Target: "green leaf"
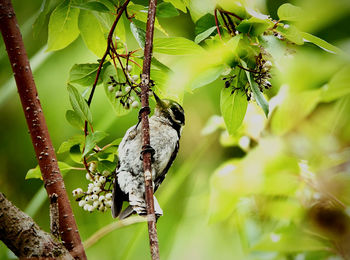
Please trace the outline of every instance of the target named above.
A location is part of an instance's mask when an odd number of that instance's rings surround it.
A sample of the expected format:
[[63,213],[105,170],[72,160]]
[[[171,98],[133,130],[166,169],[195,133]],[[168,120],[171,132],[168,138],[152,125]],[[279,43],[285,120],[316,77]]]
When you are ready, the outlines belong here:
[[232,136],[241,125],[246,113],[248,102],[245,93],[241,90],[237,90],[232,94],[232,88],[223,88],[221,92],[220,105],[221,113],[224,119],[225,124],[228,131]]
[[82,10],[79,16],[79,29],[84,42],[88,48],[92,52],[99,57],[102,57],[105,52],[107,44],[107,41],[105,37],[108,33],[106,29],[95,16],[94,14],[88,11]]
[[198,35],[202,33],[210,28],[215,26],[216,28],[214,15],[207,13],[207,14],[203,16],[199,19],[196,21],[195,26],[195,35]]
[[52,0],[43,0],[42,4],[40,8],[39,14],[34,23],[33,24],[33,37],[36,38],[37,38],[39,34],[42,29],[46,24],[46,20],[48,13],[50,9],[50,1]]
[[166,2],[170,3],[178,9],[185,13],[187,12],[186,7],[185,1],[183,0],[164,0],[164,2]]
[[258,36],[262,34],[268,28],[273,26],[274,25],[273,22],[267,19],[263,20],[256,17],[252,17],[247,20],[243,20],[236,28],[239,32],[245,33],[250,35],[253,36]]
[[204,68],[200,71],[198,73],[191,82],[190,85],[190,89],[192,90],[205,86],[209,84],[215,80],[219,78],[220,75],[224,72],[225,68],[226,68],[224,64],[222,64],[217,66]]
[[102,173],[102,172],[106,170],[110,172],[114,172],[116,168],[117,165],[118,164],[112,161],[106,160],[101,160],[97,162],[97,170]]
[[216,30],[216,26],[214,26],[201,33],[196,36],[194,42],[198,44],[202,41],[208,37]]
[[85,141],[85,136],[83,135],[76,135],[71,137],[66,141],[65,141],[61,144],[57,153],[59,154],[70,151],[71,148],[76,145],[83,146],[83,145]]
[[[41,171],[39,167],[39,165],[38,165],[34,168],[29,170],[26,175],[25,179],[34,179],[32,178],[42,179],[42,176]],[[61,174],[64,174],[73,169],[75,169],[75,167],[73,167],[67,164],[68,163],[60,162],[59,160],[58,165],[60,169]]]
[[319,236],[312,235],[310,232],[306,232],[296,227],[290,226],[292,227],[286,227],[280,228],[275,231],[265,235],[258,243],[253,246],[252,250],[263,251],[279,252],[288,253],[293,253],[307,251],[312,251],[329,250],[327,245],[324,241],[320,240]]
[[87,120],[91,125],[92,123],[92,115],[90,110],[86,101],[79,92],[76,88],[69,84],[67,88],[69,93],[70,102],[73,108],[77,115],[81,117],[83,120]]
[[318,46],[328,52],[335,54],[340,54],[342,51],[340,49],[333,45],[311,34],[305,32],[301,32],[301,36],[303,37],[304,41],[310,42]]
[[278,32],[288,40],[295,43],[299,45],[303,45],[304,43],[303,37],[299,30],[294,26],[292,25],[288,25],[286,26],[278,26],[276,29]]
[[130,23],[130,28],[133,35],[141,48],[143,49],[145,45],[145,42],[146,32],[142,29],[138,27],[133,23]]
[[81,130],[82,129],[84,128],[84,121],[76,112],[71,110],[67,110],[65,116],[67,121],[73,126]]
[[66,0],[59,4],[55,9],[50,16],[48,34],[48,47],[47,51],[53,51],[63,49],[71,43],[78,37],[79,33],[78,25],[79,9],[71,7],[71,1]]
[[282,5],[278,8],[278,9],[277,13],[280,20],[293,21],[298,21],[302,18],[304,14],[303,10],[299,7],[293,5],[289,3],[287,3]]
[[84,152],[83,151],[82,157],[83,157],[89,153],[95,147],[98,142],[105,138],[108,134],[104,132],[100,131],[96,131],[96,132],[90,134],[86,136]]
[[170,17],[178,16],[179,14],[178,10],[170,3],[166,2],[162,2],[164,3],[160,3],[157,7],[156,13],[157,17],[167,18]]
[[92,2],[80,3],[72,4],[72,7],[81,9],[85,10],[101,12],[108,12],[110,11],[108,7],[102,3],[95,1],[90,1]]
[[280,106],[274,111],[274,115],[271,119],[271,129],[274,134],[282,135],[293,129],[295,127],[299,125],[303,119],[309,115],[320,101],[321,89],[315,89],[311,90],[303,91],[295,93],[289,91],[285,96]]
[[350,94],[350,89],[349,85],[350,79],[350,66],[346,66],[334,75],[331,79],[328,84],[327,84],[322,88],[321,99],[321,100],[325,102],[329,102],[342,97]]
[[[78,84],[82,86],[92,86],[95,80],[97,72],[99,65],[98,63],[87,63],[85,64],[76,64],[71,68],[69,76],[69,83],[74,83]],[[102,83],[100,77],[98,83]]]
[[182,37],[172,37],[168,38],[158,38],[154,39],[154,47],[153,51],[156,53],[159,53],[173,55],[188,55],[199,54],[203,53],[204,50],[200,46],[196,44],[192,41]]
[[73,145],[69,150],[69,155],[71,159],[75,162],[80,163],[78,164],[82,163],[82,155],[81,157],[82,151],[82,146],[77,144],[78,145]]
[[[269,111],[269,107],[268,103],[260,90],[256,82],[252,79],[249,71],[244,70],[247,76],[248,81],[251,87],[251,89],[253,93],[253,95],[257,103],[263,110],[267,118]],[[242,60],[241,61],[243,67],[247,68],[247,67],[246,63]]]

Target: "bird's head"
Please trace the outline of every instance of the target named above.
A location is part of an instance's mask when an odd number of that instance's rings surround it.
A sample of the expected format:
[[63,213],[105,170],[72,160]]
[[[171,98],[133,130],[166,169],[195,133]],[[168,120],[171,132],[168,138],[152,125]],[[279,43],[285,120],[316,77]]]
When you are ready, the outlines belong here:
[[185,124],[185,118],[184,111],[181,105],[176,102],[172,100],[166,99],[160,99],[155,93],[154,95],[155,99],[157,103],[155,110],[155,115],[157,116],[161,116],[167,118],[175,127],[175,125],[181,127]]

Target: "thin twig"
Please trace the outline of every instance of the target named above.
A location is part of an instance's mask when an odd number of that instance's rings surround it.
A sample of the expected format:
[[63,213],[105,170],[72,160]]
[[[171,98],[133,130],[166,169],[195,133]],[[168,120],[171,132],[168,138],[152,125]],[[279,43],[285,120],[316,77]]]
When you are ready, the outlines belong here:
[[[147,24],[146,31],[146,35],[144,53],[143,69],[141,77],[141,102],[144,109],[140,111],[142,120],[142,133],[143,147],[150,147],[150,133],[148,115],[150,110],[144,108],[149,108],[149,98],[150,72],[152,55],[154,27],[156,11],[157,0],[150,0],[149,3]],[[150,243],[151,256],[153,260],[159,260],[159,249],[157,232],[156,225],[156,220],[154,208],[152,177],[151,154],[150,148],[149,150],[144,150],[143,157],[143,164],[145,183],[145,196],[147,213],[149,217],[148,224],[149,239]]]
[[85,253],[66,191],[64,182],[58,166],[56,155],[51,141],[33,77],[29,62],[12,5],[10,0],[0,0],[0,28],[14,74],[18,91],[36,155],[43,179],[44,185],[49,196],[57,193],[58,199],[59,219],[60,235],[65,246],[73,256],[82,259],[86,259]]
[[218,21],[217,14],[218,9],[215,9],[214,12],[215,22],[218,34],[221,40],[221,37],[222,39],[221,35]]
[[231,12],[223,10],[221,10],[219,11],[230,15],[235,17],[236,18],[241,21],[244,20],[244,19],[237,15]]
[[131,225],[136,223],[145,222],[147,221],[147,218],[139,216],[133,216],[119,221],[115,221],[108,225],[103,227],[96,232],[83,243],[85,248],[89,248],[90,247],[100,240],[100,239],[108,234],[113,231],[120,228]]

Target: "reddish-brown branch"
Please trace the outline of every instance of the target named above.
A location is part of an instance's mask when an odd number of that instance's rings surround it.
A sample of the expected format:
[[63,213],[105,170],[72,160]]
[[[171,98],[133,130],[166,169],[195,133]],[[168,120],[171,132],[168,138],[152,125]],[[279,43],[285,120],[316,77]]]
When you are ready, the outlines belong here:
[[221,35],[217,16],[217,10],[219,9],[215,9],[214,12],[215,22],[218,34],[221,40]]
[[18,91],[31,137],[38,162],[41,170],[45,188],[50,198],[53,194],[57,194],[58,207],[59,211],[59,219],[60,235],[65,246],[73,256],[82,259],[86,259],[85,253],[66,191],[62,176],[60,172],[52,143],[49,134],[37,92],[29,62],[12,5],[10,0],[0,0],[0,27],[12,68],[16,82]]
[[1,192],[0,195],[0,238],[13,253],[21,259],[62,259],[73,259],[66,248],[52,235],[41,230],[37,224],[28,216],[10,202],[6,198]]
[[[147,208],[148,222],[148,226],[150,245],[152,259],[159,259],[159,249],[154,208],[153,190],[152,183],[151,152],[146,150],[143,154],[143,165],[145,181],[145,196]],[[154,26],[157,0],[150,0],[149,3],[147,24],[146,31],[146,35],[144,53],[143,70],[141,78],[141,99],[142,107],[145,108],[149,107],[149,95],[150,71],[152,54]],[[150,110],[144,109],[141,114],[142,122],[142,133],[143,147],[150,147],[150,133],[148,115]]]

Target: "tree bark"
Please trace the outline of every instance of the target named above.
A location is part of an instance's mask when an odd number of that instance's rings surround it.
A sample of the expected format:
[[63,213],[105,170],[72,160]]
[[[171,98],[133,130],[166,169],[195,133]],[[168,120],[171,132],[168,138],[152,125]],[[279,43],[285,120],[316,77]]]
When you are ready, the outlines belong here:
[[82,259],[86,259],[85,252],[80,238],[75,220],[65,188],[64,182],[58,166],[56,157],[42,110],[32,73],[19,28],[12,5],[10,0],[0,0],[0,28],[10,61],[16,82],[18,91],[36,155],[41,171],[46,190],[50,198],[57,195],[57,199],[59,212],[59,227],[61,239],[65,246],[73,256]]
[[[153,260],[159,259],[159,249],[156,225],[156,221],[154,208],[153,189],[152,176],[151,155],[150,151],[145,150],[143,154],[143,164],[145,183],[145,195],[148,220],[148,227],[151,255]],[[157,0],[150,0],[149,3],[147,24],[146,31],[146,35],[144,52],[143,71],[141,78],[141,102],[143,108],[149,108],[149,97],[150,71],[152,54],[154,26],[156,11]],[[143,109],[141,114],[142,122],[142,133],[143,147],[145,148],[150,146],[150,133],[148,116],[150,109]]]
[[1,192],[0,194],[0,238],[13,253],[20,258],[37,258],[41,257],[44,258],[67,259],[73,259],[73,258],[65,247],[56,239],[50,234],[40,229],[38,225],[27,215],[20,210],[9,201],[6,198]]

